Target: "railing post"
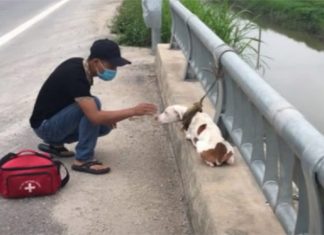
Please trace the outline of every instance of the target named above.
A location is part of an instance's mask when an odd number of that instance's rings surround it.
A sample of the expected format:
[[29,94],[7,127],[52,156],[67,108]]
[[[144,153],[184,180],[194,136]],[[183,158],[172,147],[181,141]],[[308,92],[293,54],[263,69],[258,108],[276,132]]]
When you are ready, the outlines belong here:
[[145,23],[148,28],[151,28],[151,46],[152,54],[154,55],[156,51],[157,44],[160,43],[161,39],[161,22],[162,0],[142,0],[143,17]]

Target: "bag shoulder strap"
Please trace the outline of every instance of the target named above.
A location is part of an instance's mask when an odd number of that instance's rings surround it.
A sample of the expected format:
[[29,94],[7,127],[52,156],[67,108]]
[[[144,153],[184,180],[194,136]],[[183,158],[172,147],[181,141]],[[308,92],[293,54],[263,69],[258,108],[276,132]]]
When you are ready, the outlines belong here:
[[62,166],[64,168],[66,172],[66,176],[61,180],[61,186],[59,187],[63,188],[68,182],[70,178],[70,176],[69,172],[66,167],[62,162],[58,160],[54,160],[54,163],[57,165],[59,173]]
[[16,157],[17,155],[14,153],[11,152],[7,154],[2,158],[0,160],[0,166],[1,166],[10,160]]

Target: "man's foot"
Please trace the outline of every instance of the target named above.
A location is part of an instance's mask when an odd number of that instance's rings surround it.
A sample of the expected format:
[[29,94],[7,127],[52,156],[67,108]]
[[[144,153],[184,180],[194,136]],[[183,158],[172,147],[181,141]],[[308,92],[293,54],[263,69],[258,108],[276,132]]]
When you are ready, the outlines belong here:
[[104,164],[96,160],[87,162],[82,162],[77,160],[76,159],[71,167],[71,168],[76,171],[88,173],[93,174],[105,174],[109,172],[110,172],[110,167],[105,165],[102,165]]
[[46,152],[54,155],[58,157],[64,157],[69,158],[67,157],[72,157],[76,154],[72,151],[69,151],[68,149],[63,146],[65,145],[57,145],[45,144],[43,143],[38,145],[38,149],[44,152]]

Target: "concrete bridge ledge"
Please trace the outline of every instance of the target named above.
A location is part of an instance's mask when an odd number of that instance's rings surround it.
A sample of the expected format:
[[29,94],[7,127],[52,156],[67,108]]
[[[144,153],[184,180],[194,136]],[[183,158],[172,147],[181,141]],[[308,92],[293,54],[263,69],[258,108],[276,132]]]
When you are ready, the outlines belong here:
[[[238,153],[236,153],[236,163],[232,166],[228,166],[216,168],[212,168],[205,165],[198,156],[194,148],[189,141],[186,140],[180,122],[167,126],[169,133],[171,142],[183,183],[186,201],[188,206],[188,215],[191,221],[195,234],[204,235],[218,234],[221,235],[252,235],[256,234],[269,235],[277,234],[275,235],[285,234],[277,219],[271,209],[266,203],[265,199],[249,170]],[[156,71],[164,105],[165,107],[172,104],[179,104],[190,105],[199,99],[204,94],[203,90],[198,82],[192,82],[184,81],[183,78],[186,62],[182,52],[177,50],[170,50],[168,44],[159,44],[157,48],[156,59]],[[214,112],[210,103],[205,102],[204,110],[212,116]]]

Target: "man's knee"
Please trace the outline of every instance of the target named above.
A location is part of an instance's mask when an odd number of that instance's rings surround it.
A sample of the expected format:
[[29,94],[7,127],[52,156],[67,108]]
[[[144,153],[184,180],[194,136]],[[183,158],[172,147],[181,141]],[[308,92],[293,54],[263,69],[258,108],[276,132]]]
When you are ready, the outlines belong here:
[[101,102],[98,97],[94,96],[93,97],[94,99],[98,109],[101,110]]

